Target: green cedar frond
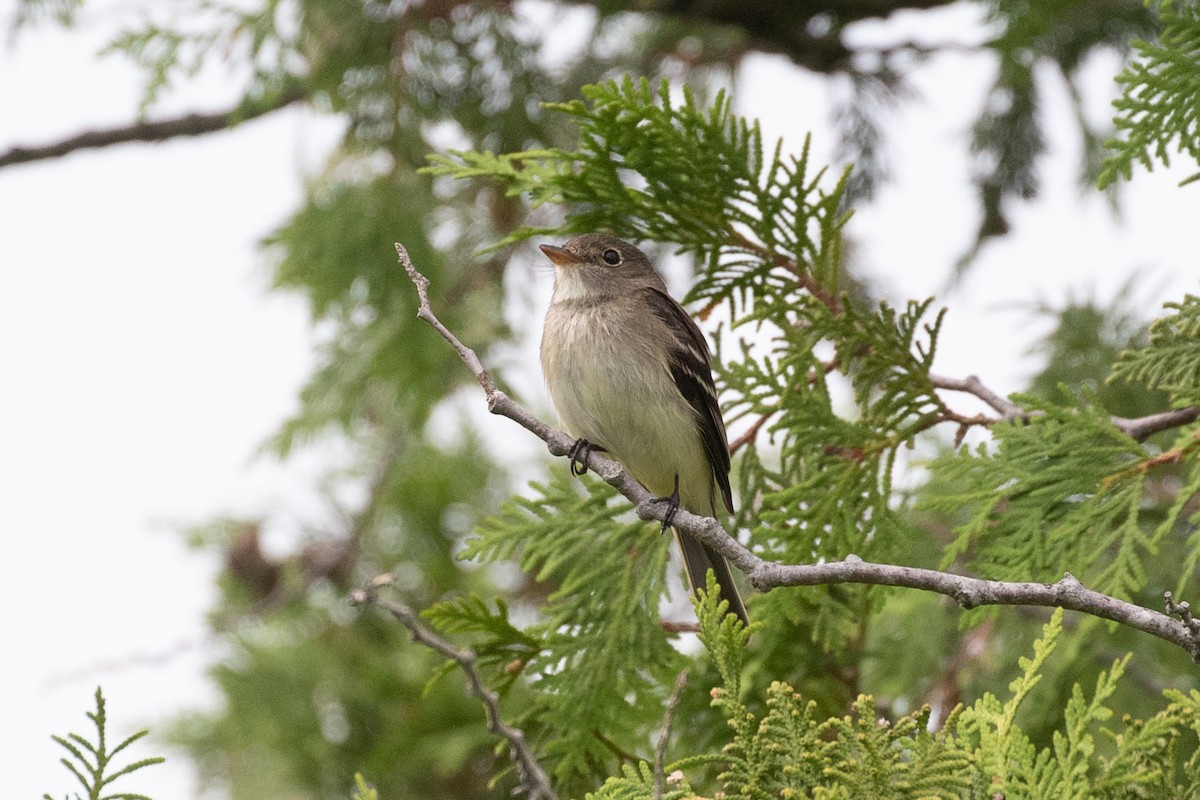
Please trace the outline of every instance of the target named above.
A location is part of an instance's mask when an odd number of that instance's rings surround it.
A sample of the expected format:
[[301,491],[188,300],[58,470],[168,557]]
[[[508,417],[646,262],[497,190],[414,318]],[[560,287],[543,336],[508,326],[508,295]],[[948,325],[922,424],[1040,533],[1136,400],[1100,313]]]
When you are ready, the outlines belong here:
[[104,49],[103,54],[121,52],[137,64],[146,76],[140,111],[144,115],[179,78],[194,77],[205,62],[205,57],[219,37],[219,33],[211,32],[203,35],[178,31],[147,24],[144,28],[122,32]]
[[1130,179],[1135,160],[1151,171],[1155,160],[1169,166],[1169,149],[1175,148],[1200,163],[1200,9],[1193,3],[1162,0],[1148,5],[1156,10],[1163,26],[1156,41],[1134,41],[1138,57],[1128,65],[1116,80],[1124,86],[1123,94],[1113,102],[1117,112],[1114,122],[1119,135],[1106,143],[1111,152],[1099,176],[1098,185],[1103,189],[1120,178]]
[[84,4],[84,0],[18,0],[15,17],[11,23],[11,30],[14,35],[21,29],[40,23],[43,19],[51,20],[64,27],[71,27],[75,22],[78,12]]
[[[1011,697],[1003,703],[989,693],[969,708],[955,710],[940,732],[930,732],[927,708],[888,723],[869,696],[859,696],[850,715],[820,721],[814,701],[805,701],[787,684],[773,681],[766,693],[766,710],[761,719],[733,699],[733,692],[715,694],[714,703],[725,712],[736,737],[724,750],[729,765],[720,777],[726,798],[831,797],[913,798],[1024,797],[1092,796],[1088,768],[1095,750],[1092,729],[1112,716],[1107,706],[1125,662],[1119,660],[1110,673],[1101,677],[1090,701],[1077,690],[1068,710],[1065,729],[1052,748],[1037,749],[1016,723],[1017,711],[1036,683],[1062,632],[1062,611],[1056,610],[1029,658],[1021,658],[1022,675],[1010,685]],[[1116,771],[1103,775],[1107,785],[1150,787],[1157,773],[1147,768],[1137,775],[1125,768],[1145,756],[1144,767],[1161,766],[1167,754],[1162,741],[1169,740],[1185,715],[1177,711],[1149,723],[1159,738],[1153,742],[1146,736],[1124,737],[1120,754],[1107,762]],[[722,674],[740,681],[740,645],[737,625],[726,622],[717,627],[716,606],[706,598],[699,610],[710,653]],[[1064,775],[1075,776],[1083,794],[1063,794],[1071,787]]]
[[797,693],[785,683],[773,682],[767,690],[767,713],[757,724],[754,716],[742,711],[738,720],[730,716],[729,724],[740,731],[724,752],[730,759],[728,767],[720,776],[727,798],[805,797],[823,783],[822,767],[824,751],[828,749],[820,737],[821,733],[813,701],[803,703]]
[[[870,559],[893,559],[911,537],[908,523],[892,504],[891,482],[896,456],[947,410],[928,377],[942,316],[925,321],[931,303],[909,303],[902,311],[882,302],[873,311],[843,302],[836,311],[801,291],[797,283],[788,297],[761,297],[749,318],[768,323],[774,334],[773,349],[759,355],[743,344],[741,361],[728,363],[719,373],[721,385],[733,399],[729,405],[731,419],[771,414],[769,431],[777,447],[778,464],[768,468],[753,449],[742,459],[741,496],[760,498],[756,517],[743,520],[751,529],[751,541],[784,563],[809,563],[855,553]],[[882,597],[879,592],[853,589],[829,594],[813,619],[819,643],[836,650],[859,628],[864,595]],[[834,344],[834,364],[850,378],[857,412],[850,420],[836,411],[827,380],[828,366],[814,356],[820,345]]]
[[[481,667],[498,667],[496,687],[502,691],[506,689],[516,680],[525,664],[541,649],[541,642],[526,632],[517,628],[509,621],[507,603],[496,597],[494,612],[486,600],[474,594],[441,602],[425,610],[421,615],[441,631],[482,634],[481,638],[470,645]],[[431,678],[431,683],[456,669],[456,663],[450,661]]]
[[355,773],[355,790],[351,800],[379,800],[377,790],[369,785],[361,773]]
[[1191,405],[1200,402],[1200,297],[1189,294],[1180,302],[1165,303],[1165,307],[1175,312],[1152,322],[1149,330],[1150,341],[1147,347],[1122,353],[1120,361],[1114,365],[1109,380],[1122,380],[1170,392],[1176,405]]
[[1056,797],[1083,799],[1091,796],[1088,775],[1091,760],[1095,754],[1095,741],[1090,729],[1094,723],[1102,723],[1112,717],[1112,711],[1103,704],[1112,695],[1129,659],[1128,655],[1115,663],[1109,673],[1101,673],[1090,701],[1086,699],[1080,685],[1074,684],[1065,712],[1065,731],[1056,731],[1053,736],[1054,760],[1046,763],[1045,770],[1038,783],[1043,786],[1053,786]]
[[[621,776],[608,778],[598,791],[586,794],[587,800],[649,800],[654,797],[655,779],[651,765],[643,761],[634,765],[626,764],[621,767]],[[683,800],[697,796],[685,780],[672,780],[667,782],[661,796],[662,800]]]
[[720,674],[724,688],[714,695],[714,704],[733,712],[729,715],[735,719],[739,716],[742,670],[746,654],[746,646],[751,630],[733,615],[728,614],[728,602],[720,599],[719,585],[711,569],[706,578],[706,585],[694,602],[700,626],[699,639],[706,646]]
[[[150,800],[145,795],[132,793],[105,794],[109,786],[117,779],[151,765],[163,763],[166,758],[156,757],[139,760],[118,769],[112,762],[116,755],[149,733],[145,730],[137,732],[110,749],[107,744],[107,719],[105,702],[101,688],[95,691],[96,711],[86,713],[96,729],[96,738],[94,742],[83,736],[72,733],[66,737],[52,736],[53,740],[69,752],[70,759],[65,757],[59,760],[82,786],[89,800]],[[44,794],[45,800],[53,800],[49,794]]]
[[513,498],[497,515],[484,522],[468,542],[462,557],[493,561],[517,557],[522,569],[555,588],[541,610],[543,620],[522,632],[506,630],[507,621],[471,605],[456,612],[461,624],[490,627],[502,636],[490,640],[498,656],[515,645],[536,699],[524,726],[538,735],[559,779],[609,774],[608,764],[616,753],[625,759],[644,748],[644,734],[658,725],[667,688],[683,664],[659,623],[658,604],[666,588],[665,573],[669,542],[651,525],[640,521],[622,522],[627,505],[608,484],[590,479],[576,481],[558,470],[547,484],[532,484],[533,497]]
[[1057,579],[1067,570],[1098,590],[1126,597],[1145,584],[1144,556],[1155,551],[1158,536],[1145,532],[1139,523],[1147,450],[1115,427],[1106,412],[1087,393],[1070,406],[1050,404],[1028,396],[1017,400],[1033,414],[1029,419],[994,426],[995,450],[982,447],[973,454],[965,450],[935,460],[933,490],[923,497],[917,506],[966,516],[944,558],[943,568],[969,551],[971,563],[986,576],[1001,580]]
[[[849,217],[839,208],[845,185],[845,176],[830,192],[822,189],[823,169],[810,176],[807,143],[799,156],[784,156],[781,142],[766,156],[759,125],[732,114],[730,98],[721,91],[708,109],[701,109],[686,86],[677,101],[665,81],[654,90],[647,80],[626,79],[583,87],[584,100],[547,105],[548,109],[568,115],[579,125],[580,146],[573,152],[549,149],[503,154],[453,151],[450,156],[431,156],[427,173],[463,179],[484,177],[501,185],[509,195],[527,196],[534,205],[550,203],[566,205],[567,219],[562,232],[610,231],[627,239],[668,242],[703,259],[715,273],[713,281],[692,291],[691,299],[712,303],[746,293],[751,284],[763,289],[789,268],[776,263],[774,255],[787,260],[825,286],[837,286],[835,251],[828,246]],[[547,233],[550,229],[522,227],[497,243],[497,247]]]
[[1035,797],[1027,790],[1033,783],[1036,760],[1047,758],[1044,750],[1040,757],[1028,738],[1015,724],[1016,712],[1024,699],[1041,678],[1040,671],[1050,653],[1054,650],[1062,630],[1062,610],[1058,608],[1044,627],[1042,637],[1034,643],[1034,654],[1032,658],[1021,657],[1019,662],[1023,673],[1008,686],[1012,696],[1003,705],[992,693],[987,693],[972,706],[962,710],[944,730],[961,740],[964,746],[974,751],[976,763],[989,790],[1007,797]]
[[1159,718],[1167,718],[1178,725],[1188,727],[1191,731],[1189,745],[1191,754],[1185,765],[1185,771],[1190,779],[1190,798],[1200,797],[1200,743],[1196,742],[1200,735],[1200,691],[1193,689],[1186,694],[1179,690],[1170,689],[1163,693],[1171,702],[1166,710],[1147,722],[1147,727]]

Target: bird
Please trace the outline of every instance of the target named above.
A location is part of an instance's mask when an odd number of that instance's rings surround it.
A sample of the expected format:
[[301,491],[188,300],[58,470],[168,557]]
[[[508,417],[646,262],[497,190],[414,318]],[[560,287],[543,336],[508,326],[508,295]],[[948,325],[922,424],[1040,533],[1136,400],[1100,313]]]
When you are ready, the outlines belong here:
[[[571,451],[573,474],[585,472],[590,451],[606,451],[656,496],[674,502],[663,528],[679,505],[696,514],[716,517],[722,508],[733,513],[728,443],[710,363],[710,352],[703,333],[681,305],[672,298],[665,283],[646,254],[632,244],[606,233],[588,233],[570,239],[560,246],[544,244],[539,248],[555,267],[554,286],[541,340],[540,357],[548,392],[564,429],[577,440]],[[748,624],[749,618],[725,558],[717,550],[674,528],[692,592],[705,587],[707,571],[712,570],[729,611]]]

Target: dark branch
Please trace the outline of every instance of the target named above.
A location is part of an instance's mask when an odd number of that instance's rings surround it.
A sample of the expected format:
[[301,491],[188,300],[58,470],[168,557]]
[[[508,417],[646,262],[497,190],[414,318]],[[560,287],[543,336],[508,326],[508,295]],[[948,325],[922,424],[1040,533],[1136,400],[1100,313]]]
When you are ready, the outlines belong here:
[[471,694],[480,700],[485,707],[489,731],[507,740],[521,783],[520,789],[532,800],[558,800],[545,772],[535,758],[525,739],[523,731],[508,724],[501,716],[498,695],[490,689],[476,666],[476,656],[472,651],[458,649],[423,625],[412,610],[401,604],[382,601],[377,596],[378,589],[391,583],[389,575],[374,578],[365,588],[357,590],[352,594],[352,602],[359,605],[371,605],[390,614],[408,629],[414,641],[439,653],[454,661],[467,677]]
[[247,100],[230,110],[206,114],[194,113],[164,120],[141,122],[116,128],[83,132],[51,144],[31,147],[18,146],[0,154],[0,168],[64,156],[79,150],[98,148],[132,142],[158,142],[180,137],[201,135],[231,128],[241,123],[281,109],[306,98],[308,94],[301,86],[293,85],[263,100]]
[[[949,5],[952,0],[810,0],[806,2],[747,2],[743,0],[650,0],[628,6],[641,11],[655,12],[675,17],[690,25],[700,22],[735,29],[743,34],[752,49],[783,55],[799,66],[818,73],[828,73],[845,70],[855,52],[843,41],[842,30],[856,21],[885,18],[899,10],[926,9]],[[603,5],[594,0],[590,4]]]

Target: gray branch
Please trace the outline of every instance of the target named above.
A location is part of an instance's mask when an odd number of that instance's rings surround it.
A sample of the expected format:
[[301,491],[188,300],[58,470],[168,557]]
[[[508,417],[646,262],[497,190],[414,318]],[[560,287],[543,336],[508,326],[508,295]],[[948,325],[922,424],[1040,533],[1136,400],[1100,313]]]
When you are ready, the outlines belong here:
[[422,624],[415,613],[405,605],[380,600],[377,595],[378,589],[390,583],[390,575],[376,577],[367,587],[355,591],[351,598],[353,603],[360,605],[371,605],[388,613],[408,629],[414,641],[454,661],[467,677],[470,693],[481,701],[485,709],[489,731],[507,740],[521,782],[520,791],[532,800],[559,800],[544,771],[526,742],[523,731],[510,725],[502,718],[498,696],[487,685],[476,665],[476,656],[471,650],[460,650]]
[[1189,424],[1200,417],[1200,407],[1192,406],[1132,419],[1113,416],[1112,423],[1122,430],[1133,439],[1141,441],[1158,432]]
[[971,375],[964,379],[952,378],[937,376],[930,374],[929,379],[936,388],[967,393],[973,395],[984,402],[1000,415],[1003,420],[1008,420],[1025,417],[1026,413],[1021,407],[986,387],[977,376]]
[[[962,379],[931,375],[930,380],[936,388],[970,394],[980,399],[1000,415],[1000,421],[1009,421],[1015,419],[1027,419],[1038,414],[1026,411],[1019,405],[991,390],[975,374]],[[1137,418],[1111,417],[1112,424],[1134,440],[1141,442],[1156,433],[1192,423],[1200,417],[1200,407],[1190,406]]]
[[[827,585],[847,583],[911,588],[946,595],[966,609],[989,605],[1061,607],[1120,623],[1178,645],[1200,664],[1200,634],[1178,619],[1089,589],[1068,573],[1054,584],[996,581],[955,575],[935,570],[866,562],[851,554],[841,561],[806,565],[788,565],[765,561],[736,540],[713,518],[699,516],[679,507],[670,524],[717,550],[749,577],[752,584],[762,592],[776,587]],[[543,440],[551,454],[560,458],[569,454],[574,438],[544,423],[499,391],[477,356],[437,319],[429,304],[428,280],[416,270],[402,245],[395,244],[399,259],[419,292],[419,318],[429,323],[450,343],[474,373],[486,395],[489,411],[513,420]],[[593,450],[588,467],[633,503],[639,518],[662,522],[668,509],[616,462]],[[1003,415],[1019,407],[993,393],[973,377],[961,381],[939,378],[942,388],[967,391],[978,396]],[[1131,426],[1143,420],[1127,420]]]

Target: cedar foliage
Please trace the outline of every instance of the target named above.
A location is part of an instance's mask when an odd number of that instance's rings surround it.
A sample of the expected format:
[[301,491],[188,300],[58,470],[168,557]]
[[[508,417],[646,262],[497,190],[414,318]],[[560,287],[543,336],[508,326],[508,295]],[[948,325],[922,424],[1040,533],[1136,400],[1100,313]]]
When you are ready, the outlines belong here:
[[1200,71],[1196,67],[1200,54],[1200,11],[1195,4],[1173,0],[1147,1],[1158,14],[1161,26],[1156,40],[1134,40],[1137,56],[1116,79],[1123,88],[1122,96],[1115,102],[1117,114],[1114,120],[1119,135],[1107,143],[1111,152],[1099,177],[1101,188],[1121,178],[1129,178],[1135,161],[1150,170],[1156,160],[1168,165],[1172,148],[1200,163]]
[[[113,784],[120,779],[122,788],[128,783],[127,777],[147,767],[165,762],[163,757],[148,757],[120,765],[117,757],[127,758],[122,752],[149,734],[147,730],[137,731],[114,746],[109,743],[109,720],[102,690],[99,686],[95,692],[96,711],[86,713],[95,730],[94,737],[71,732],[65,736],[54,735],[50,737],[68,753],[59,761],[82,788],[84,795],[74,794],[77,799],[84,797],[88,800],[151,800],[143,794],[123,791],[113,793]],[[55,800],[48,792],[42,800]]]
[[[916,520],[929,513],[952,528],[939,557],[941,565],[1006,580],[1054,580],[1067,570],[1104,592],[1149,602],[1147,565],[1171,536],[1195,563],[1194,478],[1147,515],[1158,466],[1196,474],[1196,425],[1184,426],[1168,460],[1157,443],[1138,443],[1116,427],[1096,392],[1083,385],[1046,397],[1016,395],[1026,414],[991,426],[991,441],[976,448],[943,448],[915,505],[893,489],[900,453],[923,443],[930,430],[960,425],[929,377],[942,316],[928,299],[900,307],[858,300],[843,290],[839,271],[845,175],[833,180],[810,165],[807,145],[791,157],[781,144],[765,149],[756,124],[733,115],[723,94],[706,109],[688,92],[628,79],[584,88],[582,101],[552,106],[579,124],[580,148],[435,156],[429,172],[462,179],[486,178],[536,203],[562,203],[567,215],[560,229],[520,228],[503,241],[600,229],[628,238],[660,241],[706,265],[689,298],[706,316],[719,309],[731,320],[721,352],[720,385],[730,420],[763,418],[769,446],[749,444],[735,466],[748,539],[758,552],[791,564],[858,554],[871,560],[921,560],[914,545],[930,539]],[[887,720],[867,695],[850,696],[857,679],[832,689],[818,671],[792,670],[824,704],[780,681],[780,660],[806,636],[835,663],[897,617],[888,592],[877,588],[839,587],[825,590],[777,590],[749,601],[758,632],[752,646],[710,607],[700,609],[703,635],[718,676],[713,702],[734,731],[731,743],[703,751],[690,739],[681,763],[693,770],[719,765],[716,781],[727,797],[825,796],[920,797],[1088,797],[1200,791],[1194,771],[1177,781],[1180,737],[1195,735],[1195,697],[1176,692],[1147,720],[1105,729],[1127,657],[1092,677],[1092,691],[1061,685],[1061,712],[1045,715],[1032,735],[1019,726],[1016,713],[1038,682],[1063,628],[1057,612],[1028,660],[1022,657],[1007,702],[987,693],[930,733],[928,708]],[[522,565],[563,588],[553,595],[552,630],[569,629],[574,619],[622,629],[644,626],[645,643],[657,637],[652,601],[631,620],[629,610],[645,600],[620,594],[633,588],[614,559],[637,552],[620,525],[582,510],[577,492],[562,484],[565,494],[540,487],[483,527],[468,555],[495,559],[522,549]],[[660,662],[645,644],[610,651],[611,669],[598,681],[591,669],[557,669],[562,664],[604,663],[603,648],[619,641],[613,634],[544,645],[551,671],[538,676],[536,659],[523,663],[535,693],[533,726],[565,787],[585,781],[584,760],[556,750],[560,742],[579,741],[578,731],[538,709],[558,703],[557,693],[588,700],[587,719],[620,718],[627,725],[602,728],[623,769],[595,797],[650,797],[655,782],[638,747],[654,732],[654,718],[635,726],[651,696],[629,678],[618,692],[626,656],[652,675]],[[1112,376],[1189,401],[1197,342],[1188,316],[1156,322],[1146,347],[1123,355]],[[711,773],[692,790],[686,770],[670,797],[712,791]],[[838,408],[831,398],[835,379],[850,385],[853,409]],[[1180,592],[1197,588],[1190,570],[1175,575]],[[585,482],[594,503],[610,490]],[[848,702],[852,716],[825,715]],[[485,628],[475,628],[485,648],[492,646]]]
[[[476,247],[601,228],[687,255],[703,269],[689,299],[697,313],[722,320],[717,374],[731,423],[766,422],[737,458],[738,530],[764,554],[788,562],[859,556],[1034,580],[1066,571],[1152,606],[1165,588],[1196,595],[1196,425],[1140,443],[1121,437],[1106,417],[1161,411],[1163,391],[1179,406],[1196,402],[1196,300],[1188,297],[1149,330],[1103,344],[1129,348],[1100,389],[1113,358],[1084,335],[1088,369],[1068,374],[1053,361],[1021,403],[1037,416],[992,427],[988,446],[954,448],[958,425],[929,379],[943,312],[931,298],[893,304],[864,300],[841,255],[848,210],[885,171],[880,119],[850,102],[848,137],[857,170],[830,172],[813,163],[806,143],[771,144],[710,85],[724,82],[746,47],[735,29],[698,27],[604,3],[586,50],[561,73],[546,69],[505,4],[324,1],[227,5],[197,1],[146,18],[112,46],[146,68],[146,108],[211,58],[247,65],[246,100],[269,98],[299,84],[312,104],[346,119],[345,139],[303,207],[268,239],[277,288],[302,294],[323,331],[319,367],[272,446],[284,456],[321,437],[341,438],[356,457],[330,484],[371,487],[360,512],[338,512],[287,562],[247,564],[233,558],[247,521],[219,521],[194,531],[197,544],[231,552],[213,625],[230,651],[212,670],[225,707],[181,720],[174,732],[210,780],[239,798],[364,796],[487,797],[512,782],[456,678],[383,619],[349,616],[340,600],[351,581],[387,569],[436,626],[466,641],[568,796],[653,797],[652,744],[673,677],[688,664],[693,677],[679,704],[666,795],[992,797],[1000,785],[1006,797],[1198,795],[1196,673],[1176,649],[1090,620],[1056,615],[1035,645],[1029,620],[1013,610],[964,614],[931,596],[854,586],[778,591],[752,599],[753,637],[703,604],[699,613],[709,653],[697,655],[660,627],[660,597],[670,589],[665,543],[601,483],[568,481],[561,463],[489,519],[495,469],[472,433],[449,444],[426,441],[435,412],[471,429],[453,394],[466,377],[444,343],[412,316],[412,292],[391,261],[391,242],[400,238],[443,296],[438,315],[470,343],[507,341],[499,250],[482,263],[469,257]],[[1085,145],[1084,175],[1095,175],[1103,138],[1083,118],[1077,77],[1091,54],[1146,36],[1126,74],[1106,183],[1179,150],[1195,158],[1195,11],[1190,5],[984,2],[998,71],[972,137],[983,216],[978,240],[1006,230],[1005,203],[1037,192],[1042,98],[1034,73],[1050,63],[1067,79]],[[886,105],[904,96],[904,47],[864,69],[848,58],[833,70]],[[463,567],[462,553],[480,562],[517,561],[538,579],[497,597],[497,570]],[[416,172],[439,127],[467,140],[469,150]],[[20,0],[21,18],[72,17],[81,0]],[[620,73],[684,75],[692,89],[637,80],[583,84]],[[897,488],[898,469],[934,454],[925,484]],[[963,690],[961,709],[922,707],[944,681]],[[343,547],[339,570],[316,570],[309,544]],[[680,67],[684,38],[697,40],[703,57]],[[1057,315],[1077,335],[1075,307]],[[1166,27],[1152,42],[1156,10]],[[1101,308],[1108,321],[1128,310]]]

